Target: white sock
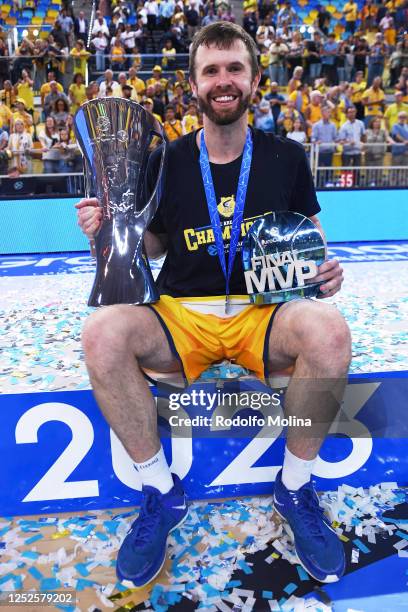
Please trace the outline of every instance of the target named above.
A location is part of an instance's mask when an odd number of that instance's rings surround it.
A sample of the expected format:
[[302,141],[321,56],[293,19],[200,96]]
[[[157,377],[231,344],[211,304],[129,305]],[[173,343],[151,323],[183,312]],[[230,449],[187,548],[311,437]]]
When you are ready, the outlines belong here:
[[167,493],[174,485],[172,476],[164,454],[163,447],[161,446],[157,454],[142,463],[134,463],[135,468],[138,472],[141,478],[143,485],[151,486],[159,490],[163,494]]
[[296,457],[286,446],[282,473],[282,481],[286,488],[290,490],[298,490],[305,484],[310,481],[314,465],[316,461],[316,458],[310,460],[306,460]]

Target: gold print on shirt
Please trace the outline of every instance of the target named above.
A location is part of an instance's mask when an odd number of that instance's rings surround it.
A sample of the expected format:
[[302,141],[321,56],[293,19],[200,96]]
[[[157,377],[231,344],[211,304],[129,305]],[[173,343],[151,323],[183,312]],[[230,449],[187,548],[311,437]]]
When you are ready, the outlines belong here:
[[217,207],[219,213],[221,217],[229,218],[233,216],[235,208],[236,203],[235,202],[235,195],[225,197],[221,197],[221,200]]
[[[196,229],[194,228],[188,228],[184,230],[184,238],[188,251],[196,251],[201,247],[214,244],[215,240],[213,229],[209,226]],[[221,221],[223,241],[227,249],[229,247],[229,243],[231,236],[232,220]],[[241,225],[241,239],[245,236],[256,219],[263,215],[259,215],[251,218],[244,219]],[[265,214],[270,214],[269,212]]]

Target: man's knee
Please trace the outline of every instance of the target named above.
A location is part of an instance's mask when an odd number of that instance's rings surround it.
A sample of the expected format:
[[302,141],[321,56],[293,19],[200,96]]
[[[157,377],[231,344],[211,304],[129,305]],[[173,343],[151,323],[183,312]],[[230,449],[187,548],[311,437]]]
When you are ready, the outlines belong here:
[[299,353],[305,360],[334,373],[347,372],[351,359],[351,339],[349,327],[340,312],[332,305],[312,302],[303,316],[298,319],[295,326],[299,342]]
[[145,309],[124,305],[115,305],[101,308],[92,313],[85,322],[82,332],[82,344],[87,363],[115,361],[120,354],[125,354],[131,350],[137,355],[139,344],[141,353],[147,341],[152,336],[147,333],[150,322],[151,313]]

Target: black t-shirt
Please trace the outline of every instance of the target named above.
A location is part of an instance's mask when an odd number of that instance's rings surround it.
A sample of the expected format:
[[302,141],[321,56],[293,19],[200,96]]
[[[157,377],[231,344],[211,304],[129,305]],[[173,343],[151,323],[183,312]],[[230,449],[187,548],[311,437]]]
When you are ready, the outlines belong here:
[[[170,143],[163,194],[157,213],[148,230],[156,234],[168,234],[168,253],[157,282],[161,294],[182,297],[225,295],[225,280],[219,260],[211,226],[199,162],[199,150],[196,143],[196,131]],[[241,233],[230,282],[230,295],[247,294],[242,266],[241,247],[242,238],[256,219],[274,211],[294,211],[309,217],[318,213],[320,209],[316,196],[309,164],[302,144],[253,129],[253,153]],[[239,174],[242,156],[227,164],[210,164],[224,239],[227,263],[231,227]],[[148,171],[148,188],[153,189],[161,152],[157,149],[151,156]]]

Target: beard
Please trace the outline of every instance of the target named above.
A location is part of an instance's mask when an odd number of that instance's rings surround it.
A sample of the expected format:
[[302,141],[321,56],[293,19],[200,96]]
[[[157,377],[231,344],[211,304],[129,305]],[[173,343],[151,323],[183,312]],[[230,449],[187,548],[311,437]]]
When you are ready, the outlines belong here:
[[[251,97],[250,93],[247,97],[238,97],[238,104],[235,110],[226,109],[226,110],[215,111],[208,100],[199,96],[197,97],[200,110],[214,123],[221,126],[229,125],[239,120],[248,109],[250,105]],[[228,93],[221,94],[218,95],[228,95]],[[206,98],[210,99],[210,93]]]

